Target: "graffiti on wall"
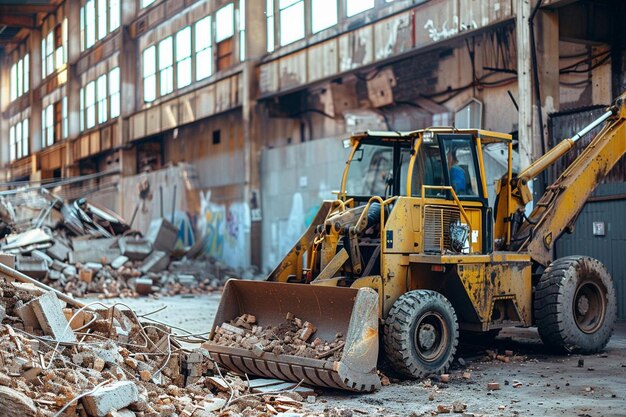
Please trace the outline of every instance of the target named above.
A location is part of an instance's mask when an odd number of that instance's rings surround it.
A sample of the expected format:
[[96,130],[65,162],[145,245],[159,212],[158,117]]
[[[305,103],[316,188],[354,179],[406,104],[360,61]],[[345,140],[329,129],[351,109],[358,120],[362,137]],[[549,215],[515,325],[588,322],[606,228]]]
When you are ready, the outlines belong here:
[[221,260],[232,267],[246,267],[249,263],[249,255],[250,211],[247,203],[234,203],[227,205],[211,203],[211,191],[205,192],[200,191],[200,213],[197,226],[202,244],[202,252]]

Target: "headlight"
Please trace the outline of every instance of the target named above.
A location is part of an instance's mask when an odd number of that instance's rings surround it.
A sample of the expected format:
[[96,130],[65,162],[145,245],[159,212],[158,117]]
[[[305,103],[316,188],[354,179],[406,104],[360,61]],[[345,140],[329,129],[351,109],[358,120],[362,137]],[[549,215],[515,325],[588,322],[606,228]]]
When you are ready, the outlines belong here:
[[346,139],[345,138],[342,142],[345,149],[350,148],[352,145],[352,139],[350,138]]

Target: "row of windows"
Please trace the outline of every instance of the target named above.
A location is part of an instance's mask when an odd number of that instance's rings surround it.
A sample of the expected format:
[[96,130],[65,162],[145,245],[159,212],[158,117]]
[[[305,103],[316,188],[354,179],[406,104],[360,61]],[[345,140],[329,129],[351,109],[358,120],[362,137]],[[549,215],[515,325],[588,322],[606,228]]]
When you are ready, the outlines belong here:
[[9,141],[10,147],[9,156],[11,162],[24,157],[28,155],[29,151],[29,119],[27,118],[13,125],[9,129]]
[[42,38],[41,48],[42,72],[42,78],[45,78],[61,68],[67,61],[68,27],[68,21],[66,17],[62,23],[55,26]]
[[89,0],[81,7],[80,14],[80,29],[81,51],[91,48],[96,42],[103,39],[110,33],[116,30],[120,25],[120,0]]
[[42,120],[41,118],[42,134],[41,140],[43,148],[50,146],[59,141],[68,137],[68,113],[67,98],[65,95],[61,100],[49,105],[42,110]]
[[[267,51],[272,52],[276,49],[275,28],[275,12],[279,13],[279,46],[285,46],[305,37],[305,1],[310,1],[311,18],[310,25],[312,35],[333,26],[338,23],[338,1],[345,1],[345,11],[346,17],[352,17],[371,9],[375,8],[376,0],[270,0],[266,0],[267,36]],[[395,0],[383,0],[387,3],[393,2]]]
[[101,124],[120,115],[120,70],[118,66],[107,73],[103,74],[94,81],[89,82],[85,87],[80,89],[80,131],[93,128],[97,124]]
[[[213,41],[217,49],[217,69],[221,70],[233,64],[233,40],[235,33],[235,9],[233,3],[229,3],[215,13],[213,26],[213,16],[206,16],[192,25],[185,27],[174,34],[145,49],[142,53],[142,71],[144,102],[152,102],[159,96],[164,96],[189,85],[194,81],[198,81],[209,77],[214,71]],[[245,26],[244,22],[245,10],[245,0],[239,0],[239,19],[240,49],[239,57],[242,62],[245,58]]]
[[30,65],[29,58],[29,54],[25,54],[24,56],[11,66],[10,73],[10,102],[21,96],[29,91]]

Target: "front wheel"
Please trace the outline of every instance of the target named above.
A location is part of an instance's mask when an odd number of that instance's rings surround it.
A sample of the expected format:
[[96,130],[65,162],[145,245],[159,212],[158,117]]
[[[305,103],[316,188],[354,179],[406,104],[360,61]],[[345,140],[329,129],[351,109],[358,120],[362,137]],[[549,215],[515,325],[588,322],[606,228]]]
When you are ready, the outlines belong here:
[[541,340],[547,345],[560,350],[577,351],[583,353],[594,353],[603,349],[611,337],[617,312],[615,289],[611,275],[603,264],[593,258],[581,256],[571,256],[555,260],[544,272],[535,290],[534,301],[535,318]]
[[450,302],[440,293],[427,290],[418,290],[405,293],[394,303],[384,324],[384,339],[385,351],[394,369],[401,374],[413,378],[423,377],[433,373],[443,373],[448,369],[454,357],[458,341],[458,327],[456,315]]

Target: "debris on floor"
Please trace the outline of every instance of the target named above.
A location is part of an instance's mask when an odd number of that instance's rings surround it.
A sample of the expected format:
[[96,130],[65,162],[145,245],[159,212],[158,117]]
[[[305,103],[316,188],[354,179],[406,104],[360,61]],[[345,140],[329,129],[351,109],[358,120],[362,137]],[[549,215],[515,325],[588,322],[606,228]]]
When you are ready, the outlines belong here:
[[[171,295],[201,294],[221,289],[227,279],[233,277],[254,277],[254,271],[233,269],[214,259],[194,255],[198,248],[182,248],[177,246],[177,228],[165,218],[153,220],[145,237],[117,214],[85,199],[79,199],[70,203],[42,188],[18,193],[16,201],[12,203],[4,198],[0,198],[0,251],[5,254],[0,261],[73,297],[94,296],[105,298],[158,294]],[[20,204],[17,211],[14,204]]]
[[333,341],[327,341],[315,336],[316,328],[314,324],[296,317],[291,313],[287,313],[285,320],[277,326],[258,326],[255,315],[249,314],[244,314],[231,321],[216,328],[211,342],[219,345],[241,347],[252,351],[256,356],[260,356],[267,352],[335,361],[340,361],[345,343],[342,333],[337,333]]
[[206,350],[199,348],[189,350],[181,348],[181,342],[201,343],[203,339],[195,335],[178,336],[165,325],[140,319],[134,312],[120,303],[110,307],[98,302],[83,306],[77,301],[67,308],[62,295],[7,279],[0,273],[0,305],[2,310],[0,329],[0,410],[31,417],[79,417],[139,417],[180,416],[206,417],[219,413],[250,416],[283,413],[300,413],[315,394],[312,389],[295,383],[278,380],[250,380],[230,374],[223,374],[214,364]]

